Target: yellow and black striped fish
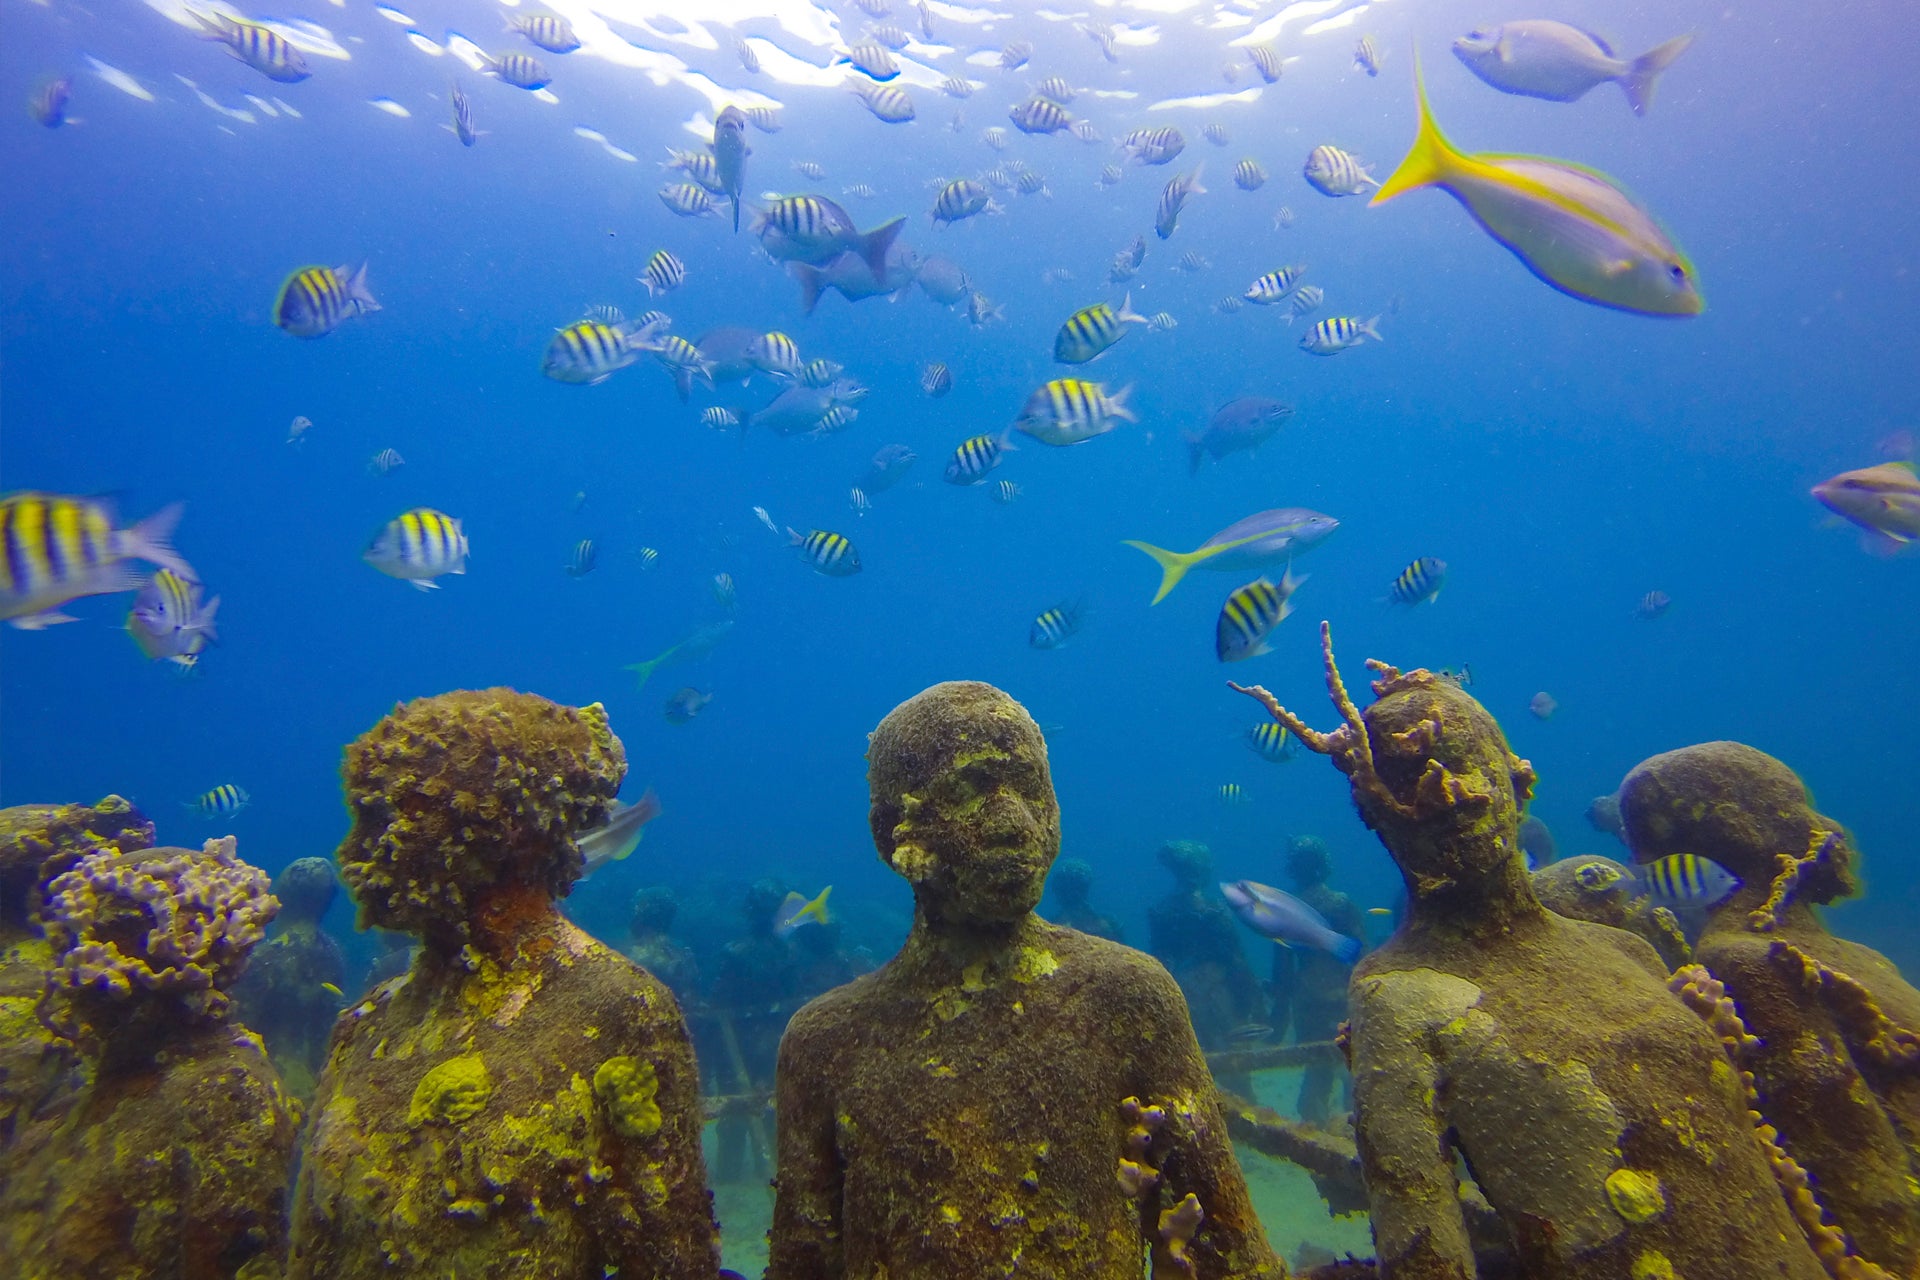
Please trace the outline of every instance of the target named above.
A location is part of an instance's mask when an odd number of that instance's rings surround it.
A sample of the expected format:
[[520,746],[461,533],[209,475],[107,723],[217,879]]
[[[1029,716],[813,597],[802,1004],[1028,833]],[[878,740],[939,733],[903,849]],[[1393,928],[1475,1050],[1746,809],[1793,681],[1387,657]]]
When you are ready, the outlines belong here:
[[310,77],[311,69],[302,52],[286,39],[266,26],[217,13],[207,14],[189,7],[187,11],[206,28],[202,37],[228,45],[231,55],[278,83],[295,83]]
[[1125,336],[1127,324],[1146,324],[1148,320],[1131,310],[1129,292],[1118,312],[1105,302],[1084,308],[1074,314],[1063,324],[1056,337],[1054,360],[1059,363],[1082,364],[1096,359]]
[[790,545],[799,549],[800,556],[822,575],[836,577],[850,576],[861,571],[861,563],[857,550],[849,539],[839,533],[815,529],[804,535],[788,527]]
[[1015,424],[1016,429],[1048,445],[1065,446],[1081,442],[1112,430],[1120,420],[1137,421],[1137,416],[1125,405],[1131,386],[1108,397],[1103,384],[1074,379],[1057,379],[1048,382],[1031,394]]
[[1235,186],[1244,191],[1255,191],[1267,182],[1268,176],[1263,167],[1250,157],[1237,162],[1234,171]]
[[445,574],[464,574],[469,548],[459,520],[431,508],[417,508],[402,514],[384,527],[362,559],[389,576],[405,580],[421,591],[438,589],[435,578]]
[[1030,628],[1029,644],[1032,648],[1049,650],[1063,647],[1080,629],[1085,610],[1083,602],[1073,602],[1048,609],[1036,617]]
[[764,372],[796,379],[802,371],[804,362],[796,342],[783,332],[774,331],[760,335],[749,344],[743,357],[747,363]]
[[676,289],[684,283],[686,278],[686,266],[676,255],[665,249],[659,249],[649,258],[640,281],[647,289],[650,297]]
[[960,178],[947,183],[936,199],[930,218],[937,224],[951,224],[993,208],[993,203],[989,192],[978,183],[966,178]]
[[1388,598],[1391,603],[1411,606],[1435,601],[1446,580],[1447,566],[1444,561],[1434,557],[1421,556],[1410,563],[1393,581]]
[[296,337],[314,339],[330,333],[345,319],[382,310],[366,284],[367,264],[363,263],[359,268],[311,266],[296,270],[285,279],[274,304],[273,315],[275,325]]
[[1276,722],[1269,721],[1250,728],[1246,734],[1246,740],[1253,751],[1263,759],[1276,763],[1290,761],[1297,751],[1295,741],[1288,728]]
[[1306,268],[1301,264],[1293,264],[1265,274],[1255,280],[1244,295],[1246,301],[1261,305],[1270,305],[1284,300],[1297,287]]
[[148,660],[166,659],[185,666],[217,638],[214,620],[220,604],[219,596],[202,602],[202,585],[163,568],[139,590],[125,627]]
[[195,811],[203,818],[210,819],[231,817],[250,804],[250,795],[242,788],[230,782],[212,788],[192,801],[182,802],[182,806]]
[[651,344],[641,342],[633,331],[594,320],[583,319],[558,331],[548,346],[543,362],[543,373],[551,379],[574,385],[598,385],[619,370],[630,366]]
[[579,49],[582,44],[569,20],[552,14],[517,15],[509,22],[507,30],[521,35],[535,46],[554,54],[566,54]]
[[130,590],[139,583],[129,561],[145,559],[191,580],[198,580],[194,571],[173,549],[168,540],[184,508],[176,503],[128,529],[116,529],[111,508],[99,499],[25,491],[0,498],[0,619],[19,629],[32,630],[74,619],[57,611],[59,606],[78,598]]
[[1218,790],[1218,794],[1222,803],[1229,805],[1237,805],[1249,802],[1251,797],[1239,784],[1230,782],[1221,785]]
[[1268,636],[1291,612],[1289,599],[1305,579],[1293,577],[1290,567],[1278,585],[1263,576],[1233,592],[1223,606],[1216,625],[1216,655],[1221,662],[1233,662],[1269,653]]
[[1642,880],[1651,896],[1668,905],[1710,906],[1722,900],[1740,885],[1740,881],[1718,863],[1695,854],[1684,853],[1664,857],[1639,868]]
[[943,475],[948,483],[967,486],[984,483],[989,473],[1001,462],[1008,447],[1005,436],[997,437],[981,433],[964,441],[955,449]]

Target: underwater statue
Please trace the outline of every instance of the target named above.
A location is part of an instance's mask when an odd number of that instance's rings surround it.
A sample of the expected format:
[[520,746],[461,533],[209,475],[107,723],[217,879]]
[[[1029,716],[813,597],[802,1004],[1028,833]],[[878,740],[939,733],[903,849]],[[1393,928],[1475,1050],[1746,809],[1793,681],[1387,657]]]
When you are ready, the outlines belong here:
[[1051,891],[1053,903],[1049,916],[1054,922],[1090,935],[1118,942],[1124,942],[1124,931],[1115,919],[1092,906],[1089,900],[1095,877],[1092,866],[1082,858],[1064,858],[1055,863],[1045,886]]
[[698,996],[700,983],[697,960],[691,949],[675,940],[671,932],[680,907],[677,895],[668,885],[646,886],[636,892],[632,901],[629,929],[632,940],[626,951],[628,957],[667,986],[684,1005]]
[[1712,860],[1741,881],[1739,888],[1711,909],[1694,956],[1725,988],[1757,1043],[1743,1056],[1767,1120],[1779,1129],[1781,1145],[1813,1176],[1813,1188],[1862,1257],[1903,1277],[1920,1272],[1920,994],[1881,953],[1831,935],[1815,909],[1858,892],[1852,841],[1840,823],[1817,812],[1799,776],[1779,760],[1738,742],[1711,742],[1654,756],[1632,769],[1620,788],[1621,812],[1632,855],[1642,863],[1684,851]]
[[333,864],[318,857],[296,859],[274,878],[273,892],[281,907],[271,936],[257,949],[235,993],[243,1021],[261,1036],[288,1092],[304,1102],[311,1099],[314,1084],[327,1056],[330,1031],[344,1001],[345,960],[339,945],[319,924],[339,892]]
[[52,955],[37,1012],[45,1028],[74,1045],[86,1068],[86,1080],[62,1123],[0,1179],[0,1274],[23,1279],[105,1277],[119,1280],[278,1280],[286,1246],[286,1193],[297,1129],[293,1111],[259,1040],[234,1021],[230,990],[277,908],[265,873],[239,859],[231,836],[196,850],[163,848],[124,852],[108,845],[83,854],[48,884],[42,916]]
[[[1347,1014],[1347,992],[1350,966],[1320,948],[1275,946],[1272,963],[1272,1028],[1278,1036],[1290,1020],[1297,1043],[1333,1040]],[[1332,856],[1324,842],[1313,835],[1294,837],[1287,850],[1286,865],[1293,895],[1314,909],[1336,933],[1364,942],[1364,914],[1349,896],[1331,888]],[[1299,1118],[1324,1128],[1332,1118],[1332,1096],[1337,1079],[1343,1085],[1343,1114],[1350,1101],[1350,1084],[1329,1060],[1316,1057],[1304,1069],[1296,1106]]]
[[314,1100],[293,1209],[289,1279],[554,1280],[714,1280],[718,1238],[700,1148],[702,1112],[693,1054],[676,1001],[662,983],[569,923],[555,907],[584,870],[576,836],[604,821],[627,766],[601,706],[574,708],[506,689],[450,693],[400,706],[347,749],[343,777],[353,826],[335,854],[363,926],[417,933],[423,943],[406,975],[379,987],[340,1016]]
[[[796,1003],[796,959],[789,941],[777,930],[776,916],[789,893],[783,881],[764,877],[752,882],[739,906],[747,934],[728,943],[718,962],[711,996],[709,1040],[719,1052],[706,1066],[708,1077],[722,1094],[764,1093],[772,1089],[780,1038]],[[763,1184],[772,1172],[773,1139],[762,1111],[723,1114],[716,1124],[715,1181],[730,1184],[745,1180]]]
[[1680,922],[1671,909],[1656,904],[1641,890],[1632,869],[1612,859],[1596,855],[1580,855],[1552,862],[1530,873],[1533,890],[1543,906],[1559,915],[1628,930],[1648,940],[1669,970],[1676,970],[1691,961],[1693,956]]
[[[1209,1053],[1228,1049],[1235,1031],[1263,1018],[1265,997],[1242,945],[1239,924],[1218,891],[1211,850],[1195,840],[1173,840],[1162,845],[1155,856],[1176,882],[1172,891],[1148,909],[1149,949],[1182,988],[1199,1042]],[[1227,1085],[1240,1094],[1251,1092],[1244,1080]]]
[[809,1003],[794,1016],[781,1047],[778,1090],[779,1165],[767,1280],[1017,1276],[1024,1280],[1138,1279],[1149,1250],[1155,1278],[1285,1277],[1254,1213],[1176,983],[1143,953],[1045,922],[1033,913],[1060,842],[1059,815],[1041,732],[1019,704],[986,683],[938,684],[892,710],[870,738],[870,828],[881,859],[912,884],[916,917],[902,950],[882,968]]
[[1514,1269],[1529,1280],[1818,1280],[1826,1274],[1777,1179],[1734,1070],[1715,1031],[1667,988],[1668,972],[1650,946],[1630,933],[1549,913],[1533,894],[1518,842],[1519,813],[1531,794],[1535,772],[1511,752],[1497,724],[1468,693],[1422,669],[1407,673],[1373,662],[1375,700],[1363,715],[1347,694],[1322,625],[1327,686],[1344,723],[1330,734],[1313,731],[1261,688],[1245,689],[1310,749],[1328,756],[1348,779],[1356,808],[1399,866],[1410,902],[1402,928],[1356,966],[1350,986],[1357,1132],[1381,1280],[1461,1280],[1482,1275],[1470,1243],[1459,1183],[1469,1175],[1507,1230]]
[[47,971],[54,966],[53,953],[39,922],[49,882],[87,853],[104,847],[130,851],[152,847],[154,825],[122,797],[111,794],[95,804],[29,805],[0,809],[0,1183],[4,1183],[11,1163],[37,1132],[56,1123],[84,1078],[72,1042],[47,1030],[35,1016]]

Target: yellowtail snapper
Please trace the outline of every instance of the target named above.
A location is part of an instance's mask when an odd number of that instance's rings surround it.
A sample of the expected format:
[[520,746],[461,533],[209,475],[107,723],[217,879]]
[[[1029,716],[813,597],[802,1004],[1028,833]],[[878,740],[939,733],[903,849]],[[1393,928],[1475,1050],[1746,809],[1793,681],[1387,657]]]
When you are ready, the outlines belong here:
[[187,12],[205,28],[202,38],[220,42],[227,46],[232,56],[274,81],[282,83],[296,83],[311,77],[311,69],[303,53],[283,36],[263,25],[217,13],[210,14],[188,7]]
[[1692,265],[1651,216],[1603,174],[1563,161],[1535,156],[1460,153],[1438,130],[1421,80],[1417,137],[1407,156],[1370,201],[1374,206],[1417,188],[1435,186],[1453,196],[1493,238],[1514,253],[1537,278],[1572,297],[1598,305],[1649,316],[1683,317],[1699,314],[1705,306]]
[[1290,599],[1306,578],[1294,576],[1289,567],[1278,586],[1263,576],[1231,593],[1223,606],[1216,624],[1216,654],[1220,662],[1236,662],[1271,652],[1267,638],[1292,611]]
[[1741,885],[1740,880],[1718,863],[1695,854],[1683,853],[1661,858],[1638,868],[1639,876],[1648,893],[1661,905],[1707,907],[1720,902]]
[[191,801],[182,802],[183,806],[194,811],[205,820],[232,817],[250,804],[250,795],[242,788],[232,783],[225,783],[211,789]]
[[1033,392],[1015,423],[1015,429],[1045,444],[1062,447],[1080,443],[1113,430],[1121,420],[1137,423],[1138,417],[1125,404],[1132,389],[1129,385],[1110,397],[1103,384],[1074,379],[1057,379],[1048,382]]
[[1364,321],[1354,317],[1332,317],[1318,322],[1309,329],[1299,343],[1301,349],[1315,355],[1330,356],[1347,350],[1368,340],[1379,342],[1384,340],[1376,328],[1380,317],[1376,316]]
[[1245,739],[1252,750],[1263,759],[1275,763],[1282,763],[1293,759],[1297,750],[1296,743],[1288,728],[1276,722],[1268,721],[1250,728],[1245,735]]
[[777,910],[774,919],[774,933],[781,938],[788,938],[800,928],[808,924],[825,925],[831,922],[828,907],[828,898],[833,888],[830,884],[811,900],[796,892],[790,892]]
[[1056,337],[1054,358],[1057,363],[1082,364],[1096,359],[1123,338],[1128,324],[1146,325],[1147,319],[1131,310],[1129,293],[1117,313],[1108,303],[1099,303],[1076,312],[1063,324]]
[[1062,648],[1079,632],[1085,614],[1084,602],[1077,601],[1052,607],[1037,616],[1030,627],[1029,642],[1031,648],[1046,650]]
[[787,531],[791,546],[797,548],[801,557],[818,573],[832,577],[845,577],[860,573],[862,565],[857,550],[849,539],[839,533],[816,529],[803,535],[789,527]]
[[284,280],[273,307],[274,323],[288,333],[303,339],[316,339],[330,333],[347,318],[368,314],[382,309],[367,287],[367,263],[358,268],[311,266],[295,270]]
[[126,629],[147,659],[155,661],[166,659],[185,666],[183,659],[194,657],[218,639],[214,621],[221,600],[217,596],[202,603],[203,586],[168,569],[162,569],[139,590],[126,621]]
[[117,529],[110,505],[98,499],[38,492],[23,492],[0,498],[0,595],[0,617],[17,629],[31,630],[75,620],[57,611],[60,605],[82,597],[115,593],[135,588],[140,580],[128,561],[144,559],[190,580],[198,580],[194,570],[173,549],[168,540],[185,507],[175,503],[128,529]]
[[1445,584],[1447,573],[1446,562],[1434,557],[1422,556],[1413,561],[1397,575],[1392,584],[1387,599],[1391,603],[1411,606],[1435,601]]
[[406,581],[421,591],[438,589],[437,577],[447,574],[464,574],[469,548],[460,521],[437,510],[423,507],[410,510],[386,524],[362,558],[385,575]]
[[592,572],[597,564],[597,548],[593,539],[582,539],[575,545],[569,563],[565,566],[568,576],[576,578],[582,577]]
[[547,52],[563,55],[578,50],[582,44],[570,22],[565,18],[547,13],[516,15],[508,22],[507,31],[521,35],[530,43]]
[[1191,553],[1172,552],[1148,543],[1130,540],[1124,543],[1152,557],[1161,567],[1162,579],[1152,603],[1157,604],[1194,568],[1233,572],[1261,569],[1270,564],[1287,562],[1297,553],[1312,549],[1338,529],[1338,520],[1318,512],[1300,508],[1279,508],[1255,513],[1221,530]]
[[955,450],[945,470],[944,477],[948,483],[965,486],[977,485],[985,482],[988,473],[1003,460],[1003,455],[1012,449],[1004,432],[999,436],[980,434],[963,441]]

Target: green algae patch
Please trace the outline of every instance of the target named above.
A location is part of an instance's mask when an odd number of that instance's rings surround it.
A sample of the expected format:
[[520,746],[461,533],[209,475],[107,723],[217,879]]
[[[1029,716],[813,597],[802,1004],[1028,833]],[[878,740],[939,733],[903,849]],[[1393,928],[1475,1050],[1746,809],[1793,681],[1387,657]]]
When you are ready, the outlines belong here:
[[1632,1280],[1677,1280],[1677,1275],[1669,1259],[1662,1253],[1657,1250],[1647,1250],[1636,1257],[1632,1265],[1631,1274]]
[[594,1073],[593,1090],[596,1097],[606,1109],[614,1130],[622,1136],[635,1139],[650,1137],[660,1129],[663,1117],[657,1102],[658,1080],[654,1066],[629,1056],[619,1056],[606,1060]]
[[1030,983],[1055,973],[1060,967],[1057,957],[1048,949],[1036,947],[1020,947],[1016,953],[1011,975],[1016,982]]
[[1609,1200],[1616,1212],[1628,1222],[1638,1224],[1649,1222],[1662,1214],[1668,1205],[1658,1177],[1652,1174],[1628,1168],[1620,1168],[1608,1176],[1605,1185]]
[[485,1108],[494,1090],[482,1057],[477,1054],[467,1054],[442,1062],[427,1072],[414,1091],[407,1116],[409,1125],[416,1127],[431,1122],[462,1124]]

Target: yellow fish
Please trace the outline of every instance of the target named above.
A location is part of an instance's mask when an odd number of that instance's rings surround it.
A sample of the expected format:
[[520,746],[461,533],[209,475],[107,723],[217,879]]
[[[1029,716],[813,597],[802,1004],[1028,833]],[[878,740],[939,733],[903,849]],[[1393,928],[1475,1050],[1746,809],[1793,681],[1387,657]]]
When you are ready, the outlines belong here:
[[1487,233],[1510,250],[1543,282],[1582,301],[1644,315],[1681,317],[1699,314],[1705,306],[1692,265],[1652,217],[1604,174],[1565,161],[1535,156],[1485,153],[1468,155],[1455,148],[1437,127],[1416,66],[1419,111],[1418,134],[1408,155],[1370,200],[1373,206],[1420,187],[1437,187],[1456,197]]

